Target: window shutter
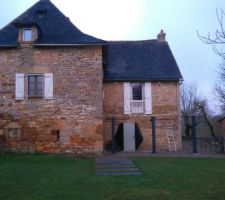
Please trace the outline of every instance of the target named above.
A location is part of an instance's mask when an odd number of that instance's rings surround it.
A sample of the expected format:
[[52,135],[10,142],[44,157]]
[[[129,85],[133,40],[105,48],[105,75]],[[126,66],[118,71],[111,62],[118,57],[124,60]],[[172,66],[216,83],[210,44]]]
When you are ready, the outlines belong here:
[[44,75],[45,79],[44,77],[45,80],[44,85],[44,90],[45,88],[44,93],[44,98],[47,99],[53,99],[53,74],[51,73],[45,73]]
[[24,100],[24,74],[18,73],[17,75],[16,73],[15,82],[15,96],[16,100]]
[[124,114],[131,114],[131,98],[130,87],[130,83],[125,82],[124,85]]
[[150,82],[146,82],[145,85],[144,89],[145,93],[145,113],[148,114],[152,114],[152,95],[151,84]]

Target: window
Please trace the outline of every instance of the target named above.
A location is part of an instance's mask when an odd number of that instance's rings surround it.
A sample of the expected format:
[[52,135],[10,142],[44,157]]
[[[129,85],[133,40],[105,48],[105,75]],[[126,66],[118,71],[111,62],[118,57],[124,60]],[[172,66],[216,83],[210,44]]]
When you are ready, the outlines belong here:
[[152,114],[152,95],[151,82],[140,83],[136,83],[124,82],[124,114],[140,113],[151,114]]
[[9,128],[11,129],[7,129],[8,135],[8,139],[11,140],[19,140],[20,138],[20,129],[14,128]]
[[131,84],[132,92],[132,100],[143,100],[143,97],[142,92],[143,94],[142,89],[142,84],[140,83],[133,83]]
[[32,41],[32,29],[30,28],[24,28],[23,31],[23,41],[30,42],[28,41]]
[[143,84],[141,83],[132,83],[131,86],[131,109],[132,113],[142,113],[144,112],[144,108],[143,93]]
[[60,143],[60,130],[52,130],[51,133],[52,136],[54,136],[55,140],[56,143]]
[[56,142],[60,142],[60,130],[57,130],[56,133]]
[[28,97],[33,98],[42,98],[43,96],[43,82],[44,78],[43,75],[28,75]]
[[32,98],[36,98],[53,99],[53,73],[35,74],[30,74],[16,73],[15,78],[15,99],[18,100],[24,100],[27,98],[25,97]]

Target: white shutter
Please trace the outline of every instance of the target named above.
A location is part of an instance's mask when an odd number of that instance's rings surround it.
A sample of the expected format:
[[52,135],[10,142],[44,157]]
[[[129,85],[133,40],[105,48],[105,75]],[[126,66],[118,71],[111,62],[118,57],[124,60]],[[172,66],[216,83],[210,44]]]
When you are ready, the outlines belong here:
[[130,83],[126,82],[124,84],[124,114],[131,114],[131,96]]
[[145,113],[148,114],[152,114],[152,93],[151,84],[150,82],[146,82],[144,87],[145,101]]
[[44,84],[45,88],[44,86],[44,98],[47,99],[53,99],[53,74],[51,73],[45,73],[44,76],[45,77],[44,80],[45,78]]
[[24,100],[24,74],[18,73],[17,75],[16,73],[15,82],[15,96],[16,100]]

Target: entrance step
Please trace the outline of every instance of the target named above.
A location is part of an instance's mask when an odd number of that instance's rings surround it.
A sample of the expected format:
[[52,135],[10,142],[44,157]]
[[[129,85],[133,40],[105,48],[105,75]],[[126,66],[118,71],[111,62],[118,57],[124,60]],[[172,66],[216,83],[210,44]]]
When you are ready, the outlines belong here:
[[110,156],[106,156],[108,157],[98,158],[96,160],[96,175],[99,176],[138,176],[142,175],[142,173],[130,159],[126,157]]
[[110,172],[96,172],[96,175],[99,176],[139,176],[143,174],[140,172],[112,172],[114,173]]
[[96,165],[96,166],[98,169],[103,168],[103,169],[108,168],[109,168],[109,169],[113,167],[114,169],[121,168],[131,168],[136,166],[133,164],[131,165],[112,165],[114,166],[110,165]]

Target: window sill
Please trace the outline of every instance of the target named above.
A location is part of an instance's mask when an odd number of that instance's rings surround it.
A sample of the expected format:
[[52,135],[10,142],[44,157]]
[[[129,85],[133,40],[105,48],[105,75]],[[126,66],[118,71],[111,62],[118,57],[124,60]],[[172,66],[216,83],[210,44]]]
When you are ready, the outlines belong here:
[[131,114],[145,114],[144,110],[143,112],[131,112]]
[[33,101],[44,100],[48,101],[55,100],[53,98],[49,99],[51,98],[37,97],[33,97],[31,98],[30,96],[29,98],[19,99],[15,99],[15,102],[30,101],[28,100],[32,101],[33,99]]
[[28,99],[44,99],[44,97],[42,96],[40,97],[28,97]]
[[34,43],[34,41],[20,41],[20,44],[23,45],[33,45]]
[[151,116],[153,114],[146,114],[145,112],[141,113],[134,113],[130,112],[132,113],[127,114],[129,113],[123,115],[130,116],[128,115],[137,116]]

